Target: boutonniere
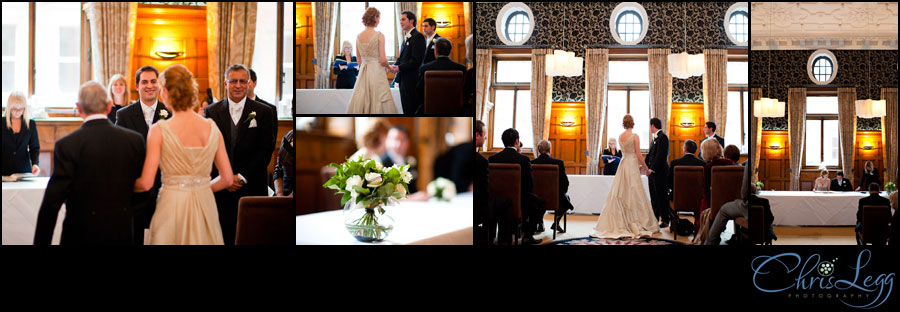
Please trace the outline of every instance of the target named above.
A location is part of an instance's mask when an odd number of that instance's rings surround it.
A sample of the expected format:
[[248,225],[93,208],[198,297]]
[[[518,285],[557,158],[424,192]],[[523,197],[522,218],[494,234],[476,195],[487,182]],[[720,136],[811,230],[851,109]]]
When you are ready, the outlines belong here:
[[245,123],[250,121],[256,118],[256,112],[254,111],[252,111],[248,116],[246,120],[244,121]]
[[407,39],[411,38],[411,33],[408,33],[405,37],[405,39]]
[[169,115],[169,114],[166,109],[161,109],[159,113],[159,117],[162,119],[166,119]]

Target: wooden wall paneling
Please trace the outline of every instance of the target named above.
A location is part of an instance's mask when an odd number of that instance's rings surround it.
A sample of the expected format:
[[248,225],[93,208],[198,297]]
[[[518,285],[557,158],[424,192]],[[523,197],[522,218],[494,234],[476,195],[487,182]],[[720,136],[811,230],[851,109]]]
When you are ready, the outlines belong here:
[[[854,178],[854,189],[857,187],[865,168],[866,161],[872,161],[882,185],[885,183],[883,151],[884,145],[882,141],[881,131],[857,131],[857,138],[854,147],[854,162],[853,167],[855,171],[853,174]],[[865,150],[864,146],[868,144],[872,146],[872,150]]]
[[296,88],[302,89],[315,88],[315,68],[311,63],[313,58],[315,58],[315,49],[314,45],[315,41],[315,29],[313,21],[312,2],[299,2],[295,4],[296,23],[299,23],[299,27],[295,27],[295,80]]
[[296,167],[296,192],[295,197],[303,199],[296,202],[296,215],[304,214],[336,209],[342,209],[342,207],[324,207],[325,197],[333,195],[334,191],[322,187],[321,169],[331,163],[339,163],[356,151],[356,145],[353,139],[345,137],[333,136],[318,130],[313,132],[299,132],[295,138],[297,148],[303,150],[302,157],[299,152]]
[[[788,171],[790,168],[790,146],[787,131],[779,130],[781,131],[763,131],[761,144],[759,148],[761,152],[759,166],[759,180],[763,182],[765,190],[790,190],[790,175]],[[776,143],[783,148],[777,150],[769,149],[768,147]]]
[[[668,161],[682,157],[684,154],[682,151],[683,144],[688,140],[694,140],[698,145],[698,152],[700,141],[704,136],[703,132],[704,118],[704,108],[703,103],[672,103],[668,129],[666,131],[670,141]],[[690,127],[680,127],[682,121],[686,122],[689,121],[695,124]]]
[[[132,53],[132,63],[128,73],[123,73],[127,77],[131,76],[136,69],[142,66],[149,65],[155,66],[160,72],[170,65],[175,64],[182,64],[194,74],[201,95],[209,87],[208,68],[207,34],[206,13],[205,6],[161,5],[150,5],[140,4],[138,8],[135,37],[135,49]],[[155,49],[180,49],[185,55],[169,60],[163,59],[155,55]],[[132,100],[137,100],[138,94],[136,88],[132,90]],[[130,87],[136,87],[130,83]]]

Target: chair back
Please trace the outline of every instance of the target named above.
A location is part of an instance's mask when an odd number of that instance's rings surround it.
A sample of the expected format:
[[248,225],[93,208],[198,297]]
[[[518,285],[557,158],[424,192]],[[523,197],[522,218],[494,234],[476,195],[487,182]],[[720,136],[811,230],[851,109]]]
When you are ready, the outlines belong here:
[[463,72],[456,70],[432,70],[425,72],[424,84],[425,83],[424,96],[425,114],[458,114],[462,111],[463,76]]
[[[344,208],[340,204],[341,202],[342,194],[333,189],[326,188],[320,188],[322,196],[322,207],[316,207],[315,212],[331,210],[338,210]],[[336,167],[324,166],[321,170],[321,185],[323,185],[336,174]],[[297,201],[297,205],[308,205],[309,203],[302,201]]]
[[557,165],[541,164],[534,164],[532,167],[532,172],[534,179],[534,183],[533,192],[539,197],[546,201],[546,205],[545,210],[549,210],[556,211],[559,207],[559,169]]
[[293,239],[296,235],[294,222],[295,218],[291,213],[295,198],[287,197],[245,196],[240,199],[238,205],[238,213],[235,245],[294,245]]
[[748,214],[748,222],[749,238],[751,244],[763,244],[765,241],[765,223],[764,210],[763,206],[757,205],[751,205]]
[[863,209],[861,229],[861,238],[863,244],[880,242],[883,243],[890,233],[889,223],[891,218],[891,214],[889,206],[876,206],[864,205]]
[[521,199],[522,195],[521,186],[521,170],[519,164],[490,163],[489,168],[490,188],[491,196],[503,197],[509,199],[511,203],[510,214],[514,219],[522,219],[521,206]]
[[711,211],[710,214],[710,221],[714,219],[722,205],[733,200],[741,198],[741,189],[745,168],[739,165],[732,166],[713,166],[711,175],[710,196],[709,202]]
[[[697,211],[700,206],[704,191],[704,178],[702,166],[674,166],[673,191],[673,207],[674,211]],[[695,215],[695,218],[699,218],[699,215]]]

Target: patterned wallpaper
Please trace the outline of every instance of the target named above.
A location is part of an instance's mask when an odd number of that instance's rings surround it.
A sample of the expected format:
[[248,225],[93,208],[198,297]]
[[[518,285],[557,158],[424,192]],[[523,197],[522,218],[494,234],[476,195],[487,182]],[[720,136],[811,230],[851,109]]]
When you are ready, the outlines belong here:
[[[898,55],[896,50],[831,50],[838,62],[838,71],[831,84],[845,86],[857,86],[857,99],[880,99],[882,86],[894,86],[898,84],[897,72]],[[810,80],[806,68],[809,57],[814,50],[755,51],[750,51],[750,81],[751,87],[762,87],[764,96],[774,95],[783,102],[787,100],[788,87],[796,85],[811,85],[815,83]],[[787,130],[787,118],[763,118],[763,130]],[[858,118],[858,130],[881,130],[880,118],[865,119]],[[871,88],[869,82],[869,60],[871,64]]]
[[[728,38],[725,32],[722,19],[733,2],[684,3],[666,2],[639,2],[646,10],[650,24],[645,37],[638,45],[671,45],[674,53],[680,53],[686,48],[689,53],[701,53],[704,46],[720,45],[734,46]],[[585,51],[584,46],[594,44],[618,45],[611,35],[609,27],[609,18],[618,3],[614,2],[555,2],[551,3],[525,2],[531,9],[534,15],[535,28],[530,39],[523,45],[548,45],[553,48],[574,52],[579,57],[584,57]],[[498,13],[507,2],[502,3],[476,3],[476,12],[477,16],[476,35],[477,46],[488,45],[503,45],[495,31],[495,23]],[[584,101],[584,76],[577,77],[554,77],[553,101]],[[694,77],[687,79],[673,79],[673,102],[703,102],[702,77]]]

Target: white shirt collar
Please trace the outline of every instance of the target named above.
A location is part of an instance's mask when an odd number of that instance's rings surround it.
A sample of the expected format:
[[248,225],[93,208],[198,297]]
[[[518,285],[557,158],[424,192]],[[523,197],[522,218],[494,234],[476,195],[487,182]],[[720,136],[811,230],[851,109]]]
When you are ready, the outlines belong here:
[[707,137],[708,138],[714,138],[716,134],[714,132],[713,134]]
[[154,104],[148,107],[142,102],[144,101],[140,101],[142,106],[141,106],[143,111],[144,110],[151,109],[155,111],[158,104],[158,99],[155,99]]
[[436,37],[437,33],[436,32],[434,33],[426,39],[430,42],[431,41]]
[[247,96],[246,96],[243,98],[238,102],[236,102],[232,101],[230,97],[226,97],[228,98],[229,108],[233,110],[233,109],[238,108],[242,109],[244,106],[246,102]]
[[96,114],[92,114],[84,118],[83,123],[85,123],[89,121],[100,119],[106,119],[108,116],[105,114],[100,113]]
[[415,27],[411,28],[409,31],[408,30],[404,36],[404,39],[406,35],[410,35],[412,30],[417,29]]

